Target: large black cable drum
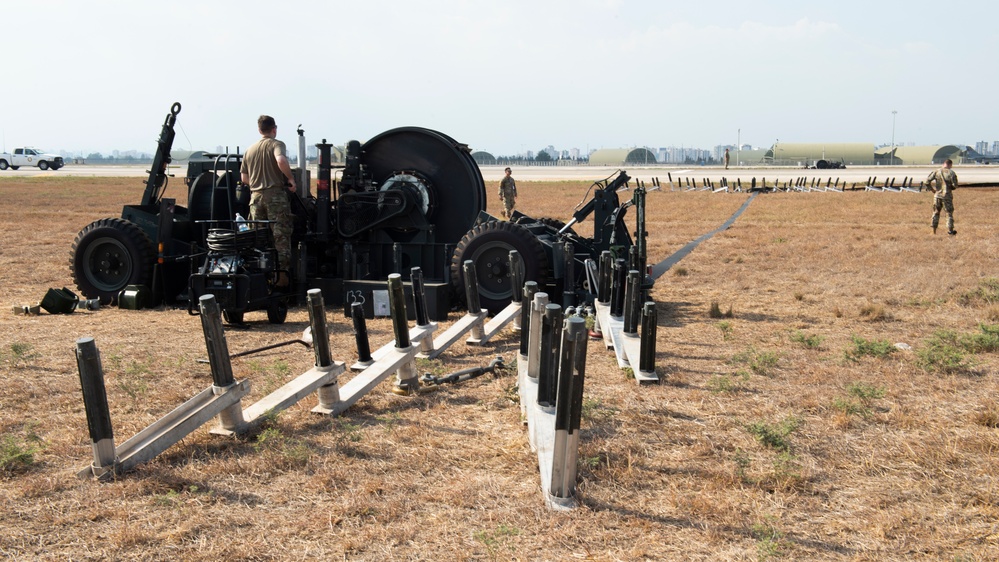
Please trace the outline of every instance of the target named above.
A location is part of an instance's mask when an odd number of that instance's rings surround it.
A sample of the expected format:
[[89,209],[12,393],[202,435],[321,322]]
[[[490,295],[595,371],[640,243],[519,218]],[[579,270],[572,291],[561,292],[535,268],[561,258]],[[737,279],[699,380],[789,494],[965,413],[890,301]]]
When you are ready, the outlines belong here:
[[363,144],[361,159],[372,179],[380,185],[398,172],[407,171],[417,172],[427,183],[432,192],[429,197],[431,204],[426,217],[435,227],[436,237],[434,242],[456,244],[472,227],[479,213],[486,209],[486,193],[482,175],[467,146],[438,131],[417,127],[402,127],[383,132]]

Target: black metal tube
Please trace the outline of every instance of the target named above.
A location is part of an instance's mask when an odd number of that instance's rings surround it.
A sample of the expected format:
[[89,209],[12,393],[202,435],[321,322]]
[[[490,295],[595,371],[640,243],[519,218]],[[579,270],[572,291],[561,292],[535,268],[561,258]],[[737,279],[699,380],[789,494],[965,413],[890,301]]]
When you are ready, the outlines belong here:
[[548,304],[545,309],[542,323],[540,365],[538,380],[539,384],[537,401],[540,406],[555,406],[557,383],[557,374],[563,317],[562,308],[556,304]]
[[367,329],[363,308],[363,304],[359,302],[355,302],[351,304],[351,313],[359,362],[368,362],[372,361]]
[[226,388],[234,383],[234,379],[225,335],[222,325],[220,308],[213,294],[206,294],[199,298],[200,315],[214,384],[220,388]]
[[585,379],[585,372],[588,340],[585,320],[580,318],[572,318],[568,327],[569,331],[574,335],[576,343],[573,363],[574,367],[574,375],[573,379],[570,420],[568,429],[571,434],[578,431],[580,427],[583,398],[583,387]]
[[113,439],[113,433],[100,354],[94,339],[90,337],[84,337],[77,340],[77,362],[90,438],[93,444],[105,439]]
[[478,289],[477,275],[474,262],[470,260],[466,260],[463,264],[464,280],[468,312],[472,314],[479,314],[481,311],[481,307]]
[[512,294],[514,299],[521,293],[524,284],[525,274],[523,260],[518,250],[509,250],[509,267],[510,273]]
[[313,341],[313,347],[316,359],[316,366],[321,367],[327,367],[333,364],[329,342],[329,334],[326,319],[323,297],[320,289],[310,289],[307,294],[307,298]]
[[613,264],[612,290],[611,309],[611,315],[620,318],[623,314],[625,298],[625,289],[627,272],[624,259],[618,257]]
[[538,285],[536,281],[527,281],[524,285],[522,290],[521,313],[521,328],[520,355],[527,356],[529,351],[530,323],[531,308],[534,300],[534,296],[538,291]]
[[566,242],[564,245],[563,257],[564,261],[563,273],[564,271],[565,283],[563,289],[563,307],[567,308],[575,305],[576,296],[575,293],[575,262],[574,247],[571,242]]
[[640,273],[636,270],[632,270],[628,272],[625,296],[623,331],[627,334],[637,335],[638,329],[638,320],[640,296]]
[[420,267],[413,267],[411,270],[411,282],[415,308],[416,320],[418,326],[425,326],[429,324],[427,305],[423,275]]
[[328,241],[331,221],[329,215],[331,207],[331,151],[332,145],[327,143],[324,138],[322,143],[317,144],[319,158],[318,165],[318,173],[316,197],[316,220],[317,238],[322,241]]
[[397,273],[393,273],[388,276],[388,280],[390,312],[392,320],[395,339],[396,348],[401,349],[405,349],[410,347],[409,331],[408,324],[404,289],[401,275]]
[[598,288],[598,296],[597,300],[601,303],[605,304],[609,302],[611,291],[611,282],[612,260],[610,250],[603,250],[600,255],[599,261]]
[[640,349],[640,364],[639,369],[643,372],[652,372],[655,368],[656,344],[657,322],[657,311],[655,302],[648,301],[644,303],[642,315],[642,323]]
[[575,350],[577,343],[575,334],[568,329],[574,319],[582,320],[577,317],[567,319],[561,335],[559,358],[557,373],[557,382],[555,408],[555,431],[568,430],[571,419],[571,401],[573,394],[572,390]]

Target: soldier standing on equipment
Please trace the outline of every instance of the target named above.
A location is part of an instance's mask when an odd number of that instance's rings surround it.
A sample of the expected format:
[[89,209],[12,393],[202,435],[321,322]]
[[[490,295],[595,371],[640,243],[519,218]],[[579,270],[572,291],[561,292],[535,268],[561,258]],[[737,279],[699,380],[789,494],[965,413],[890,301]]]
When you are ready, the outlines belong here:
[[958,186],[957,174],[951,170],[953,163],[951,159],[947,159],[942,168],[931,173],[927,179],[928,188],[935,194],[931,222],[934,235],[938,227],[941,209],[942,207],[947,212],[947,225],[949,236],[958,234],[954,228],[953,210],[953,192]]
[[280,271],[275,284],[279,287],[287,287],[290,283],[288,275],[291,258],[292,217],[285,186],[293,194],[296,190],[295,179],[286,155],[286,144],[276,139],[276,124],[273,116],[261,115],[258,120],[258,130],[263,137],[247,149],[241,164],[241,180],[250,187],[251,194],[250,207],[250,221],[267,220],[273,221],[272,231],[277,251]]
[[503,216],[510,219],[515,206],[515,202],[517,195],[516,183],[512,176],[511,168],[507,167],[505,170],[505,176],[501,181],[499,187],[499,196],[504,205]]

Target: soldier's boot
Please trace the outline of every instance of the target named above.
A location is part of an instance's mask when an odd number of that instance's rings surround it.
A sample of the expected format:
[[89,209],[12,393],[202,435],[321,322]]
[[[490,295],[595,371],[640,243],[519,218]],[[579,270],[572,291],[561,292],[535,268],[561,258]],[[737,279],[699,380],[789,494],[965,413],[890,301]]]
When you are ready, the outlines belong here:
[[932,226],[932,230],[933,234],[936,234],[937,228],[936,226]]

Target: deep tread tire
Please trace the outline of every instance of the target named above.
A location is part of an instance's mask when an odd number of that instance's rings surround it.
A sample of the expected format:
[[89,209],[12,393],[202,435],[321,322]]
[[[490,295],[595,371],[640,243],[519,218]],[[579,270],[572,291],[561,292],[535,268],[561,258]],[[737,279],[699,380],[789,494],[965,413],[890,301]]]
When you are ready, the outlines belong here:
[[467,233],[457,245],[451,260],[451,279],[460,303],[465,303],[463,263],[471,259],[475,265],[479,287],[480,305],[494,315],[512,302],[513,290],[508,264],[509,250],[518,250],[525,265],[525,281],[536,281],[542,285],[548,273],[548,262],[542,243],[525,228],[514,223],[503,221],[488,221],[477,226]]
[[48,170],[49,166],[47,162],[45,161],[40,161],[38,165],[39,169],[43,171]]
[[11,164],[10,169],[15,170],[15,171],[19,169],[20,166],[16,166],[12,165]]
[[0,160],[0,171],[2,171],[8,169],[9,165],[7,161],[5,160]]
[[287,318],[288,310],[287,304],[282,300],[271,305],[267,310],[267,317],[270,324],[283,324]]
[[[537,218],[538,222],[554,229],[557,231],[560,230],[566,226],[566,223],[558,219],[547,217]],[[566,232],[576,235],[575,231],[571,228]]]
[[118,293],[128,285],[148,285],[151,278],[155,256],[152,243],[146,234],[135,224],[121,218],[108,218],[95,221],[80,231],[73,242],[70,259],[70,268],[75,284],[86,298],[99,298],[103,305],[116,302]]

